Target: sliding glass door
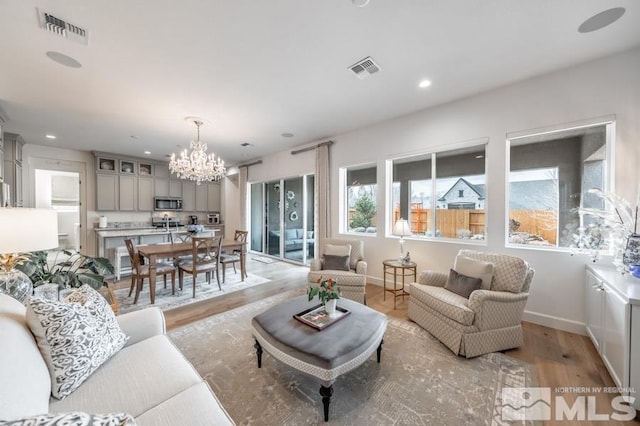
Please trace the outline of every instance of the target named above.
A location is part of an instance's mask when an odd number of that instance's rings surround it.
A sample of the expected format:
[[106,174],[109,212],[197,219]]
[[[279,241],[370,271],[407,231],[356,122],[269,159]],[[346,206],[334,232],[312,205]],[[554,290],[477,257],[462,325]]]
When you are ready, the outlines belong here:
[[306,264],[313,258],[315,241],[314,234],[314,175],[305,176],[251,184],[251,250],[272,256]]

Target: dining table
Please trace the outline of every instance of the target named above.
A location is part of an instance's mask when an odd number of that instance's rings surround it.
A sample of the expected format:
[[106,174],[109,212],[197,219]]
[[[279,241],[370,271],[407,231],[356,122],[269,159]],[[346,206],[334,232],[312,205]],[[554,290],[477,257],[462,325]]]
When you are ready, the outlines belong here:
[[[151,304],[155,304],[156,268],[157,259],[172,258],[182,255],[189,254],[193,251],[193,246],[191,242],[177,242],[173,243],[160,243],[144,245],[137,248],[140,255],[147,259],[149,267],[150,299]],[[232,252],[236,251],[240,253],[240,260],[241,280],[244,281],[246,275],[246,251],[247,243],[231,239],[222,241],[221,248],[223,252]]]

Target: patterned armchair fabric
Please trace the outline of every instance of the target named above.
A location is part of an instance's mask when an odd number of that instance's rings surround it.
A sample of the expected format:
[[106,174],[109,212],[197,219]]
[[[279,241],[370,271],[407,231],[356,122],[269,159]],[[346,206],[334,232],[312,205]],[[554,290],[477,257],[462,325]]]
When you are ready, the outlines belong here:
[[[335,238],[320,240],[318,257],[312,260],[308,277],[308,282],[309,286],[316,284],[320,278],[335,278],[341,291],[341,297],[347,298],[361,303],[366,304],[366,296],[365,292],[366,282],[367,264],[364,260],[364,244],[362,240],[352,239]],[[350,271],[330,270],[323,270],[323,260],[326,244],[337,245],[350,245],[351,249],[349,261]]]
[[446,290],[447,274],[431,271],[425,271],[420,274],[418,283],[411,283],[408,314],[409,318],[423,327],[454,352],[469,358],[492,352],[509,349],[521,346],[523,342],[521,320],[529,293],[534,271],[523,259],[502,254],[486,253],[469,250],[461,250],[457,255],[492,263],[494,267],[490,288],[486,290],[481,289],[473,292],[468,299]]

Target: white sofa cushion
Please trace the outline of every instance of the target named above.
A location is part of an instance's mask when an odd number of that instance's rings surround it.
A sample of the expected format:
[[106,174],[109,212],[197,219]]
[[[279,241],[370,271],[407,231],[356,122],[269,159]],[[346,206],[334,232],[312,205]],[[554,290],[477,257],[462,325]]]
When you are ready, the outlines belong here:
[[481,289],[490,289],[493,275],[494,267],[493,263],[475,259],[461,255],[456,255],[453,269],[457,272],[468,277],[480,278],[482,281]]
[[229,416],[210,389],[206,382],[202,382],[192,386],[159,405],[152,408],[137,418],[138,425],[143,426],[171,426],[178,425],[201,426],[220,425],[229,424]]
[[196,371],[166,335],[158,335],[122,349],[84,382],[82,386],[63,400],[50,399],[50,412],[62,412],[78,410],[86,412],[102,413],[107,412],[128,412],[136,418],[142,414],[202,380]]
[[324,255],[341,256],[350,256],[351,250],[351,245],[349,244],[338,245],[330,244],[326,244],[324,248]]
[[0,340],[2,347],[0,351],[0,421],[14,419],[48,412],[51,383],[47,367],[39,351],[34,338],[25,320],[25,306],[12,297],[0,293]]
[[92,414],[81,412],[72,412],[68,413],[42,414],[3,423],[3,426],[97,426],[136,426],[137,424],[135,420],[131,415],[124,413]]
[[127,340],[126,336],[121,330],[109,305],[102,296],[88,285],[84,285],[71,294],[62,302],[33,298],[28,301],[26,317],[30,328],[35,337],[42,355],[47,365],[51,379],[51,394],[57,398],[64,398],[75,390],[100,366],[123,347]]

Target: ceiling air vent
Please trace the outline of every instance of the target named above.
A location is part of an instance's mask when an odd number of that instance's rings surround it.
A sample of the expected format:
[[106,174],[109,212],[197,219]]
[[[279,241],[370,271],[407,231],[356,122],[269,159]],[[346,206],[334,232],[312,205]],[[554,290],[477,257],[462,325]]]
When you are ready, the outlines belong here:
[[41,27],[46,30],[66,38],[83,44],[88,45],[88,31],[85,29],[75,24],[69,22],[57,16],[38,10],[38,14]]
[[349,67],[349,68],[358,78],[363,79],[381,70],[380,66],[378,66],[370,56],[359,61],[355,64]]

